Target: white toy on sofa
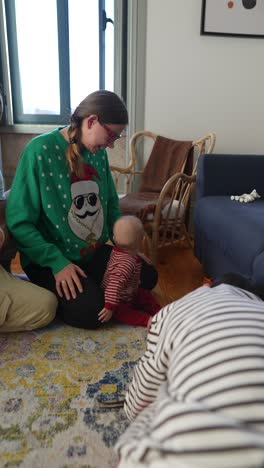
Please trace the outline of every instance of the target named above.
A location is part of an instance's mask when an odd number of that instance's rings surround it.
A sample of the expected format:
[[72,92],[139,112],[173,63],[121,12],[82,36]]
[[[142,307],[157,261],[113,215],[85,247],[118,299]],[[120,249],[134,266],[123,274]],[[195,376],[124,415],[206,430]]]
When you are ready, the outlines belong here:
[[251,193],[245,193],[241,195],[231,195],[230,198],[232,200],[238,201],[242,203],[246,203],[255,201],[257,198],[261,198],[261,197],[257,192],[255,188]]

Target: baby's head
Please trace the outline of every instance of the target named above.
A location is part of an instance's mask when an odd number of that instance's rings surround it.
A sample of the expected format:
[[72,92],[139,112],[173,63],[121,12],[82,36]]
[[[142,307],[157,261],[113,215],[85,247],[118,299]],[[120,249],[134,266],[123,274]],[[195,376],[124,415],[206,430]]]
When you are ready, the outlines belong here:
[[136,251],[141,249],[144,233],[142,222],[138,218],[134,216],[122,216],[115,222],[113,231],[114,241],[117,246],[124,249],[131,251]]

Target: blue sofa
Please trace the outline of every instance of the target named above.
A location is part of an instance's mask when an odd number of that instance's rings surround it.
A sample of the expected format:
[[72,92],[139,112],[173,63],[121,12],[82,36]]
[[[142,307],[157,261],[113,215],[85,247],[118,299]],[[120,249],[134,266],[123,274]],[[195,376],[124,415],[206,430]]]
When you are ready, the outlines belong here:
[[[259,286],[264,286],[264,155],[205,154],[200,157],[198,163],[196,189],[196,199],[194,213],[195,255],[203,266],[205,274],[213,279],[225,273],[232,272],[242,274]],[[230,195],[237,195],[250,192],[255,188],[261,198],[251,203],[241,203],[230,199]]]

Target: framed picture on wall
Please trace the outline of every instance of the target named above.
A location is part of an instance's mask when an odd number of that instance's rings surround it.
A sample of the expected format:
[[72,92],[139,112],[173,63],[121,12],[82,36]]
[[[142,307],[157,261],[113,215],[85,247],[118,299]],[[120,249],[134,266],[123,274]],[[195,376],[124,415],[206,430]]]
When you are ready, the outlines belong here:
[[264,38],[264,0],[203,0],[202,6],[201,27],[201,35],[235,36],[245,37]]

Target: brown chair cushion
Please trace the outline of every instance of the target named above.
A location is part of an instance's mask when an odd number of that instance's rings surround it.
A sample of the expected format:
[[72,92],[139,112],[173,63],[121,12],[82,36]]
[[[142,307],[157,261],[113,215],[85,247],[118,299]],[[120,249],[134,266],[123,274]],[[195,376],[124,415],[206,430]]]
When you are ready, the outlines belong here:
[[162,189],[164,185],[169,179],[173,175],[178,172],[184,172],[188,175],[190,175],[192,171],[193,161],[193,150],[191,141],[177,141],[160,136],[157,137],[141,178],[141,184],[138,192],[155,192],[159,193]]

